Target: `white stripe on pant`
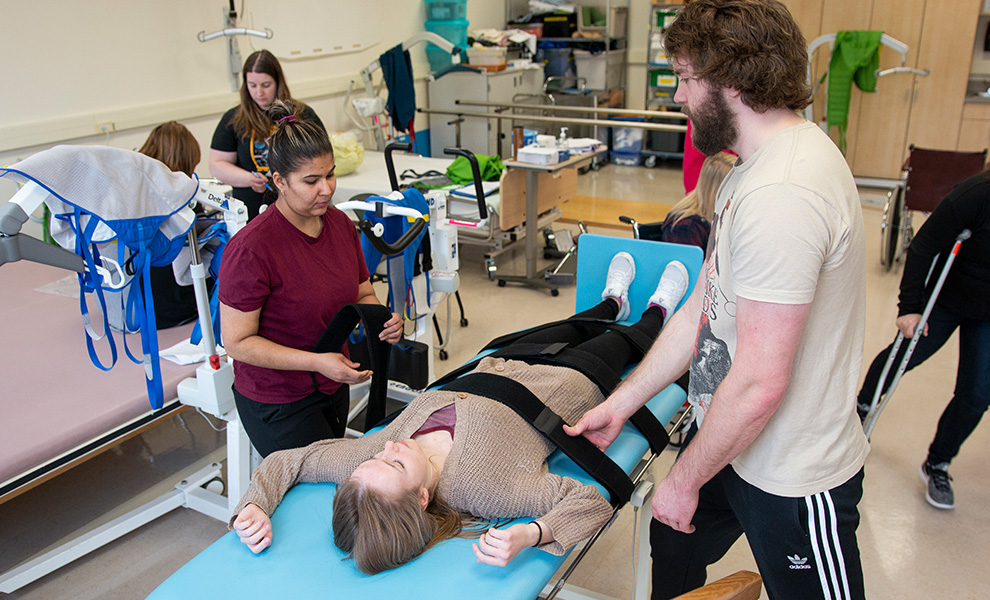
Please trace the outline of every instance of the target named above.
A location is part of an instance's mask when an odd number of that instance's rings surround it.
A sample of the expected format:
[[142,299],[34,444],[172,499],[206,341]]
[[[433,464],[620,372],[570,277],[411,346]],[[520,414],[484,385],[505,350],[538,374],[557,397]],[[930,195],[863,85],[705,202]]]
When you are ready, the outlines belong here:
[[[808,527],[825,600],[846,600],[851,597],[838,532],[834,506],[829,491],[805,497],[808,510]],[[836,570],[836,562],[838,566],[838,574]]]

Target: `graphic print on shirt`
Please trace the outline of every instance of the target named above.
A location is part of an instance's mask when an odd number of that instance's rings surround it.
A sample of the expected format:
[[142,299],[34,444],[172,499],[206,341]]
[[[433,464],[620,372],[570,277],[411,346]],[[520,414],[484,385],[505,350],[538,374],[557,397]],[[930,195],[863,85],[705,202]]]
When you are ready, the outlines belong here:
[[715,215],[712,224],[712,235],[709,241],[709,258],[705,265],[705,291],[703,299],[702,312],[690,369],[689,388],[689,402],[699,408],[701,413],[697,415],[699,425],[708,410],[715,391],[727,374],[731,366],[732,359],[728,345],[725,341],[715,336],[711,324],[719,318],[719,314],[734,316],[734,302],[730,302],[718,286],[719,263],[718,242],[720,227],[724,221],[724,217],[733,202],[731,197],[726,203],[721,213]]
[[261,173],[266,173],[269,171],[268,160],[268,149],[267,138],[264,140],[256,140],[254,133],[252,131],[250,142],[252,160],[255,166],[255,171]]

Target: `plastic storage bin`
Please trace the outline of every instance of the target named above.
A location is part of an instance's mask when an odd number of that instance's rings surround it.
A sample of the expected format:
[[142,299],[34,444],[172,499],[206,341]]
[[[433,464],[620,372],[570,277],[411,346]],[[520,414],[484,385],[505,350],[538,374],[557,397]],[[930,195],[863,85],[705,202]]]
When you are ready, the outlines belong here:
[[467,0],[426,0],[427,20],[445,20],[466,19],[466,6]]
[[[443,69],[452,65],[452,57],[449,52],[431,44],[426,48],[427,56],[431,70],[435,72]],[[462,64],[464,61],[462,57]]]
[[[638,166],[641,162],[645,130],[639,128],[621,127],[610,127],[612,140],[610,158],[616,165],[631,166]],[[614,118],[613,121],[632,121],[643,122],[644,118],[636,117]]]
[[624,37],[627,32],[628,10],[626,6],[612,6],[610,16],[605,14],[605,6],[594,7],[590,6],[581,6],[577,25],[580,31],[603,33],[610,37]]
[[469,65],[483,68],[488,71],[499,71],[506,68],[506,55],[507,49],[503,46],[498,47],[478,48],[470,48],[466,49],[467,61]]
[[447,21],[431,20],[425,21],[425,27],[427,31],[435,33],[439,35],[453,44],[463,49],[467,47],[467,34],[469,22],[465,19],[456,19]]
[[544,73],[545,77],[566,77],[575,75],[574,63],[571,48],[567,47],[538,47],[536,58],[537,62],[542,62],[544,65]]
[[621,87],[623,52],[617,51],[594,54],[586,50],[574,49],[573,54],[577,77],[585,77],[587,88],[595,90],[607,90]]

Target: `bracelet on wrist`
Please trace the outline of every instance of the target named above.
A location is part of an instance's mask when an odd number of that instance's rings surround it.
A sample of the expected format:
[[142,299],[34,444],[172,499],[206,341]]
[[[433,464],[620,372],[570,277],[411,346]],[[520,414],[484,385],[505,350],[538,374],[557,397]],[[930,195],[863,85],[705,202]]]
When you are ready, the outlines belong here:
[[539,531],[539,535],[537,540],[532,547],[538,547],[542,541],[543,533],[542,527],[538,521],[534,520],[529,523],[536,525]]

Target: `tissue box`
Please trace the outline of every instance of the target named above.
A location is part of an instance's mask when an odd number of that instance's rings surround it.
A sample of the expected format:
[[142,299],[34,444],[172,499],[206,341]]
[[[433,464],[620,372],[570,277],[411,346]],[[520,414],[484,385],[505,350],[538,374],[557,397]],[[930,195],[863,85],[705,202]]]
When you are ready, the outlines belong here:
[[559,153],[556,148],[545,148],[532,146],[522,148],[518,151],[517,158],[518,162],[523,162],[541,165],[550,165],[558,163],[560,159]]

